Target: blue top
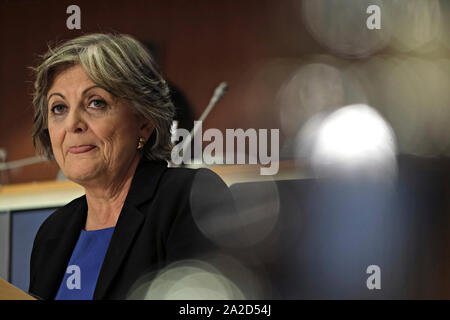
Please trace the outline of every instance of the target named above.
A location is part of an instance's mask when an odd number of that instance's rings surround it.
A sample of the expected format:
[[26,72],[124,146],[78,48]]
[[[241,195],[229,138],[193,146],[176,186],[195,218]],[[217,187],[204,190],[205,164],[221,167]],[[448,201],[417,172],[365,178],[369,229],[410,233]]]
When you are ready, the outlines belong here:
[[115,227],[103,229],[90,231],[82,230],[71,257],[63,279],[59,289],[54,300],[92,300],[100,270]]

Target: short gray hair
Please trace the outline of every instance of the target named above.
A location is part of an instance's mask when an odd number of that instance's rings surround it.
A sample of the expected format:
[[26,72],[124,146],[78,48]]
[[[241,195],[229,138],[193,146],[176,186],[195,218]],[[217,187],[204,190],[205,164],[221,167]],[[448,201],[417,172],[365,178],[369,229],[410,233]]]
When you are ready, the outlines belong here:
[[116,96],[128,100],[137,114],[149,120],[155,129],[149,140],[145,145],[143,151],[143,156],[150,160],[169,160],[172,147],[170,130],[175,111],[171,98],[168,85],[161,75],[152,57],[142,44],[129,35],[115,34],[88,34],[68,41],[49,49],[47,53],[41,56],[42,62],[34,69],[36,77],[34,84],[33,104],[35,112],[32,137],[34,145],[38,153],[43,155],[50,159],[54,159],[47,123],[48,107],[47,94],[57,73],[71,66],[80,64],[95,83]]

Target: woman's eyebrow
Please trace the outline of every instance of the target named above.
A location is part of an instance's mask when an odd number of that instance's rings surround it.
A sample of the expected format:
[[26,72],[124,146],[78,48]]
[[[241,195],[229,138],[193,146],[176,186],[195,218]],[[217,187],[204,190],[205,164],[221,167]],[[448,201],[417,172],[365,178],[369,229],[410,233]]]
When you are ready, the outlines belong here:
[[54,93],[50,94],[47,98],[47,100],[48,102],[53,95],[57,95],[63,98],[64,99],[65,99],[64,95],[63,95],[60,93]]
[[90,87],[89,87],[84,90],[83,90],[82,94],[83,96],[90,90],[94,88],[99,88],[104,89],[100,86],[98,85],[94,85]]
[[[99,88],[104,89],[100,86],[98,85],[94,85],[92,86],[87,88],[83,90],[82,95],[84,95],[90,90],[94,88]],[[57,95],[63,98],[64,99],[65,99],[64,95],[60,93],[56,92],[57,93],[52,93],[48,96],[47,100],[48,102],[53,95]]]

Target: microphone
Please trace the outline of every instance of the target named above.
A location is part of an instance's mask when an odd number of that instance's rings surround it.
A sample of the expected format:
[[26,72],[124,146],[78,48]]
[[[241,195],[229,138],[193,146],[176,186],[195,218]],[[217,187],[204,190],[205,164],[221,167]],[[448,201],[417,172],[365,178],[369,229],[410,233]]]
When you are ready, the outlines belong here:
[[208,105],[202,114],[199,119],[195,124],[189,135],[183,142],[182,146],[183,154],[187,147],[190,147],[190,144],[192,140],[192,136],[193,138],[197,132],[200,125],[208,115],[217,103],[223,97],[226,92],[228,88],[228,84],[225,82],[221,82],[215,90],[213,96],[212,96]]
[[228,88],[228,84],[225,82],[223,82],[219,84],[219,85],[215,90],[213,95],[207,107],[199,119],[199,121],[203,121],[205,119],[216,104],[223,96],[226,92]]

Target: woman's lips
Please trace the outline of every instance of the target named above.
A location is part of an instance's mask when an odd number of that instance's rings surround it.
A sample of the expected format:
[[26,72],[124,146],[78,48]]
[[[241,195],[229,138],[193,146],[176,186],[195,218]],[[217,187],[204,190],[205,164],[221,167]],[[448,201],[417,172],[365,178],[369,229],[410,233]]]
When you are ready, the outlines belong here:
[[91,150],[95,148],[95,146],[93,145],[83,145],[79,146],[74,146],[69,148],[68,151],[69,152],[73,154],[77,154],[89,152]]

